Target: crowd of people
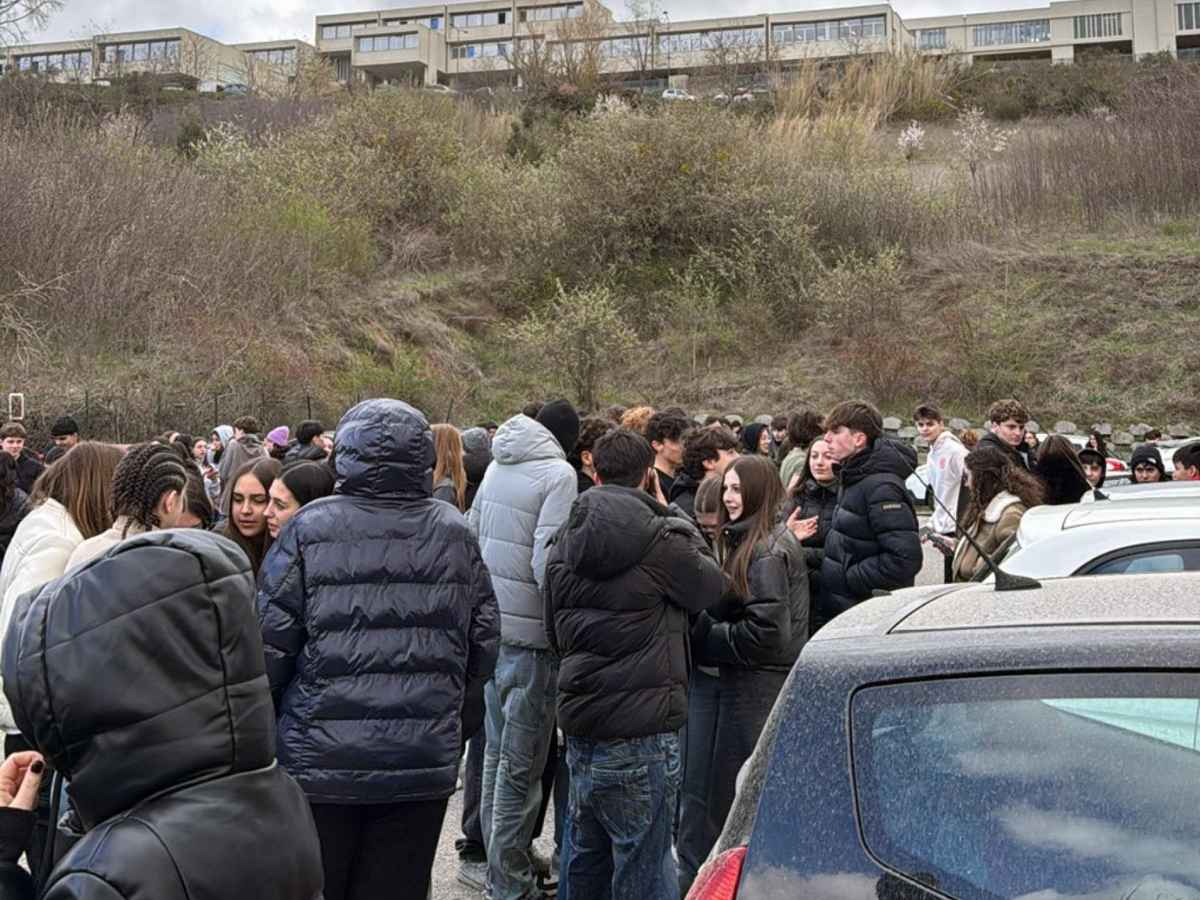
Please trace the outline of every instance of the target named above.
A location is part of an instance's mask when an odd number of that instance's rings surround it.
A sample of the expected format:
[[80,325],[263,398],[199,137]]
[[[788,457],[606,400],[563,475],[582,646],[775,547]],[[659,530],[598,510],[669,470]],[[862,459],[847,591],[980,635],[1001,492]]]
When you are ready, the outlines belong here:
[[[992,405],[985,434],[951,432],[937,405],[920,404],[912,419],[928,450],[926,476],[935,504],[923,530],[906,481],[919,466],[915,449],[885,435],[880,411],[860,400],[755,422],[642,406],[583,416],[566,400],[532,404],[506,421],[459,430],[397,400],[374,399],[349,409],[332,434],[314,420],[266,432],[248,415],[199,438],[173,431],[128,448],[83,439],[69,417],[55,421],[49,451],[35,454],[20,422],[0,427],[0,717],[7,758],[0,770],[0,899],[239,896],[250,883],[264,900],[361,900],[426,895],[449,797],[464,789],[458,880],[496,900],[626,898],[675,900],[687,894],[733,805],[738,776],[799,653],[818,628],[875,593],[913,585],[928,541],[945,556],[945,580],[971,580],[986,570],[1032,506],[1075,502],[1105,483],[1108,452],[1099,433],[1080,451],[1063,437],[1029,435],[1027,410],[1012,398]],[[1131,465],[1137,482],[1169,478],[1154,442],[1136,448]],[[1200,480],[1200,443],[1176,451],[1174,477]],[[550,815],[556,850],[546,857],[533,849]]]

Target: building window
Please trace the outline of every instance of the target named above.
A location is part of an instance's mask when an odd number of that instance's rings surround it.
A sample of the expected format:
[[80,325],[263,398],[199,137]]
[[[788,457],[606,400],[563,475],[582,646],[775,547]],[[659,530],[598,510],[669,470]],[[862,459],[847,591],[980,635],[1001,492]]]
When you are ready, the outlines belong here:
[[452,59],[503,58],[507,59],[511,53],[510,43],[506,41],[492,41],[476,43],[451,45],[450,51]]
[[173,61],[180,59],[180,39],[163,40],[132,43],[110,44],[101,46],[101,58],[104,63],[113,64],[164,60]]
[[374,21],[364,21],[366,22],[347,23],[322,26],[322,40],[343,40],[351,38],[354,32],[373,27],[378,24]]
[[[507,24],[507,11],[498,11],[494,12],[472,13],[455,14],[451,16],[451,26],[455,28],[468,28],[489,27]],[[437,28],[431,24],[431,28]]]
[[1120,36],[1122,32],[1122,17],[1120,13],[1074,16],[1074,36],[1076,40]]
[[1021,44],[1045,42],[1050,40],[1050,19],[1039,19],[981,25],[974,26],[973,33],[974,45],[978,47],[1015,44]]
[[408,33],[397,35],[380,35],[372,37],[363,37],[358,39],[358,52],[375,52],[394,51],[408,49],[416,49],[419,45],[419,39],[417,33]]
[[946,28],[938,28],[936,29],[926,29],[918,31],[918,48],[921,50],[940,50],[946,48]]
[[579,17],[583,11],[583,4],[566,4],[562,5],[535,7],[520,10],[520,21],[551,21]]
[[866,38],[872,39],[886,37],[886,17],[881,16],[773,26],[772,39],[776,45],[798,44],[834,40],[856,40]]
[[1182,31],[1200,29],[1200,2],[1190,2],[1178,4],[1178,28]]

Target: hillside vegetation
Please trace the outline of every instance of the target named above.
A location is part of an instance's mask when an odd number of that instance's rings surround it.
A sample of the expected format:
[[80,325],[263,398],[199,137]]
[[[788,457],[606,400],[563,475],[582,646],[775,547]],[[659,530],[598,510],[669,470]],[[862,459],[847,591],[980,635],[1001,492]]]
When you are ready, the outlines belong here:
[[1200,69],[1186,64],[1096,61],[1071,67],[1021,67],[985,73],[914,59],[849,63],[838,82],[816,67],[755,108],[636,103],[552,84],[518,98],[452,98],[399,88],[337,98],[108,109],[20,79],[0,86],[0,327],[4,385],[26,393],[34,416],[85,411],[93,433],[128,438],[171,426],[199,430],[249,409],[272,422],[337,414],[358,397],[388,392],[455,421],[504,416],[527,399],[563,390],[585,405],[641,400],[753,414],[863,393],[894,412],[927,395],[972,418],[999,394],[1021,395],[1041,419],[1200,421],[1200,379],[1191,329],[1200,301]]

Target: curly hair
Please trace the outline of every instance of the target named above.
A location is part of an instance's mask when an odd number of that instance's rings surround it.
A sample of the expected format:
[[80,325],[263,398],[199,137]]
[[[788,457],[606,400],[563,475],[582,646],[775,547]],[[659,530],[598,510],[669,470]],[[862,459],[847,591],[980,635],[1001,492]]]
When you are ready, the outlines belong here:
[[962,524],[965,529],[974,528],[993,499],[1005,490],[1018,497],[1026,509],[1045,504],[1045,488],[1040,479],[1013,463],[1003,451],[988,446],[971,451],[965,458],[965,465],[971,476],[971,499]]
[[164,495],[173,491],[186,498],[188,475],[177,446],[153,442],[133,446],[117,466],[113,481],[112,510],[114,519],[126,518],[125,532],[134,523],[149,531],[161,527],[158,511],[159,502]]
[[994,424],[999,424],[1010,419],[1023,426],[1029,422],[1030,416],[1027,410],[1021,402],[1012,398],[1005,398],[992,404],[987,413],[989,421]]

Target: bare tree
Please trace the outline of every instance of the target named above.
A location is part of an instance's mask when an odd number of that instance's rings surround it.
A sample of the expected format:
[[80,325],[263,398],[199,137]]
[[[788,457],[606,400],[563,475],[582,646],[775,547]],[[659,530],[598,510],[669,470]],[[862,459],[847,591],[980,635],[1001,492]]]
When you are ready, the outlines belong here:
[[626,36],[623,39],[624,53],[631,67],[637,74],[640,89],[644,90],[647,77],[655,65],[656,45],[662,9],[660,0],[626,0],[626,11],[629,18],[623,23]]
[[29,32],[39,30],[47,24],[54,13],[58,12],[64,4],[64,0],[0,0],[0,47],[22,42],[26,39]]
[[709,32],[704,53],[705,59],[705,74],[715,82],[720,91],[731,97],[735,95],[745,77],[765,72],[767,61],[767,43],[761,29],[741,28]]

